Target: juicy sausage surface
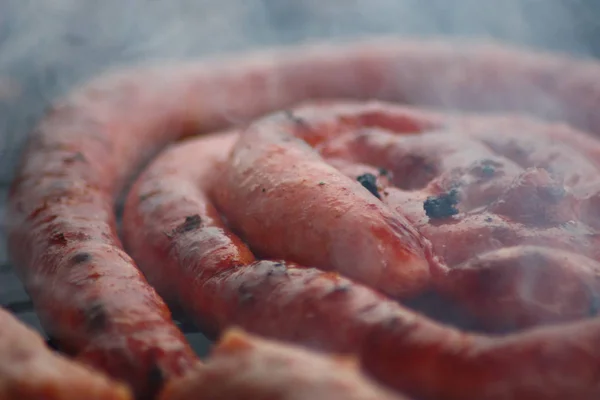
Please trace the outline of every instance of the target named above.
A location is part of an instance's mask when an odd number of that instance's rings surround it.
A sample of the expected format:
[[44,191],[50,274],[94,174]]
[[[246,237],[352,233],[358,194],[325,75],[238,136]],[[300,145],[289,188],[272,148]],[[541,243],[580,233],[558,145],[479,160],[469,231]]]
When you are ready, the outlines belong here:
[[[30,138],[11,190],[8,218],[11,253],[20,276],[32,298],[43,325],[66,351],[132,384],[139,396],[155,392],[161,381],[180,374],[197,361],[172,321],[166,306],[121,247],[113,208],[116,197],[142,164],[168,142],[186,135],[225,128],[309,98],[375,98],[426,105],[466,109],[520,111],[551,119],[558,118],[593,133],[600,131],[596,108],[600,68],[594,63],[482,44],[458,49],[448,43],[383,40],[360,44],[319,46],[261,54],[222,62],[150,67],[113,73],[94,81],[54,104]],[[427,274],[422,274],[407,292],[418,291]],[[526,188],[530,180],[547,179],[542,176],[523,175]],[[592,195],[584,212],[595,213]],[[529,211],[525,206],[515,218],[526,218]],[[397,283],[391,282],[390,292],[396,293]],[[424,263],[411,263],[422,272]],[[510,212],[498,205],[497,214]],[[558,220],[566,216],[557,211]]]

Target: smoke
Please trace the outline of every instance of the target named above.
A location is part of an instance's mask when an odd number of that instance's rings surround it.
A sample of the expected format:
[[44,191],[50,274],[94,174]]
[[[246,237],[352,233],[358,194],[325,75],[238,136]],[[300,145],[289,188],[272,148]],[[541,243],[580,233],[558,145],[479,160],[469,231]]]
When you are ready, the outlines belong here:
[[592,0],[507,0],[500,2],[491,0],[270,0],[134,0],[125,2],[118,0],[0,0],[0,82],[11,81],[22,90],[19,96],[14,95],[10,103],[6,98],[4,84],[0,84],[1,120],[2,180],[10,180],[10,167],[14,160],[14,149],[18,147],[27,131],[51,99],[65,92],[74,84],[115,64],[136,62],[149,59],[193,57],[275,44],[294,43],[321,38],[351,37],[381,34],[487,36],[507,41],[579,53],[595,53],[599,50],[594,47],[595,11],[600,9]]
[[150,59],[194,57],[275,44],[295,43],[322,38],[352,37],[392,33],[413,36],[449,35],[490,37],[507,41],[583,54],[597,54],[599,49],[594,47],[595,17],[600,8],[591,0],[427,0],[134,0],[125,2],[118,0],[0,0],[0,123],[1,181],[8,181],[18,148],[27,132],[51,99],[65,92],[73,85],[116,64],[137,62]]
[[[479,36],[581,55],[600,55],[600,43],[596,44],[596,22],[600,7],[592,0],[278,0],[0,0],[0,211],[3,215],[3,202],[13,168],[26,135],[52,100],[69,90],[75,85],[112,66],[152,60],[205,57],[216,54],[272,45],[300,43],[317,39],[348,38],[385,34],[395,34],[407,36]],[[4,231],[0,220],[0,266],[6,263]],[[17,282],[0,284],[0,296],[15,287]]]

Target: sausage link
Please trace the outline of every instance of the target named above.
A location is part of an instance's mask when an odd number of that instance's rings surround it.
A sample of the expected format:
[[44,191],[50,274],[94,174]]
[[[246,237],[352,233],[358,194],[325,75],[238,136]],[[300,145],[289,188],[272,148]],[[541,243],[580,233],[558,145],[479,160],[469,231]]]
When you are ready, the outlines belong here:
[[137,68],[104,76],[55,103],[30,137],[11,189],[7,218],[11,253],[19,274],[31,296],[44,328],[69,352],[131,384],[139,396],[154,392],[158,381],[179,374],[195,362],[195,357],[170,319],[168,309],[123,251],[116,232],[114,200],[141,165],[169,141],[183,136],[228,127],[306,99],[342,97],[363,99],[370,98],[470,109],[517,110],[548,118],[560,118],[580,128],[600,133],[600,121],[596,109],[600,71],[597,64],[482,44],[458,49],[448,43],[383,40],[357,44],[316,46],[258,54],[219,62]]
[[192,400],[200,397],[207,400],[227,398],[231,400],[252,398],[258,400],[336,400],[396,400],[407,399],[403,396],[395,395],[379,387],[361,374],[355,359],[348,357],[340,357],[318,354],[291,345],[266,340],[239,330],[228,330],[218,343],[206,365],[200,365],[196,370],[184,377],[171,383],[160,396],[159,400]]
[[4,309],[0,309],[0,352],[3,356],[0,360],[0,398],[4,400],[78,400],[83,398],[93,400],[132,400],[131,393],[126,386],[106,378],[103,374],[69,360],[51,351],[39,335],[19,321]]

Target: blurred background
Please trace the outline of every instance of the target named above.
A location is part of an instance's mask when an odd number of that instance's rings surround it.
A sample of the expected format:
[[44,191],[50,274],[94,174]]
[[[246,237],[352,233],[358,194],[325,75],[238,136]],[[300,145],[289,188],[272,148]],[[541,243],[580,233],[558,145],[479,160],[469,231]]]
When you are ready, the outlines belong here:
[[[23,140],[50,101],[79,83],[111,66],[141,62],[147,60],[207,57],[217,53],[247,50],[252,48],[312,41],[319,39],[351,38],[385,34],[408,36],[476,36],[588,57],[600,56],[600,1],[596,0],[0,0],[0,211],[2,215],[8,183]],[[0,219],[0,302],[19,314],[28,323],[37,326],[37,321],[17,280],[11,273],[6,254],[4,231]],[[194,344],[203,353],[205,346],[199,335],[192,335]]]

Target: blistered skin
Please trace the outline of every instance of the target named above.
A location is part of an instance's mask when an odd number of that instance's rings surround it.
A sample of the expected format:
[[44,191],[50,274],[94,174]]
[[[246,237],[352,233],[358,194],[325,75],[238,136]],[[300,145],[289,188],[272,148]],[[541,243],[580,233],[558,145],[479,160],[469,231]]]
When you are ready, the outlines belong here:
[[[348,175],[350,163],[355,162],[352,179],[357,180],[357,167],[366,163],[372,167],[385,168],[385,179],[379,184],[381,191],[370,198],[386,205],[398,215],[404,215],[424,238],[421,245],[425,250],[429,239],[433,245],[434,257],[430,257],[434,286],[471,310],[487,325],[522,327],[546,322],[575,319],[595,315],[599,290],[598,235],[589,215],[599,184],[597,175],[599,146],[596,141],[563,126],[546,125],[522,118],[465,116],[461,118],[448,116],[445,121],[440,116],[384,105],[321,104],[294,110],[294,121],[259,122],[256,129],[280,132],[290,129],[292,134],[311,142],[323,157],[347,160],[340,172]],[[521,246],[515,259],[502,253],[506,264],[516,264],[519,257],[532,260],[538,257],[547,268],[539,275],[529,261],[512,272],[498,264],[492,269],[500,269],[499,276],[513,276],[512,286],[493,278],[489,268],[470,268],[473,278],[469,286],[453,283],[456,272],[445,273],[435,260],[441,261],[450,270],[481,255],[511,246]],[[272,171],[261,176],[266,161],[251,162],[252,177],[221,190],[227,194],[245,190],[243,184],[270,184],[280,178],[285,183],[289,173]],[[360,230],[362,225],[370,226],[375,218],[370,214],[366,222],[354,221],[352,228],[339,228],[326,217],[313,219],[302,231],[309,231],[323,222],[323,231],[336,232],[335,241],[346,232]],[[320,192],[314,191],[299,205],[321,204],[335,216],[335,208],[326,202],[326,179],[318,179]],[[302,210],[280,205],[280,209],[296,211],[283,218],[273,219],[288,227],[298,222],[298,216],[312,217],[310,206]],[[239,140],[256,152],[262,151],[251,127]],[[347,258],[367,263],[359,257],[371,254],[360,246],[345,246]],[[323,233],[319,244],[302,241],[303,235],[294,236],[304,251],[317,252],[321,245],[327,248]],[[269,242],[267,237],[258,235],[266,248],[271,244],[276,257],[295,259],[279,253],[287,244]],[[254,228],[269,236],[269,216],[264,215]],[[255,193],[255,198],[239,201],[251,207],[256,201],[271,205],[274,201]],[[457,203],[435,211],[430,204],[451,198]],[[222,208],[235,228],[238,207]],[[231,157],[230,169],[237,173],[240,169],[235,147]],[[571,252],[586,256],[577,261],[558,261],[568,256]],[[393,264],[408,275],[419,276],[399,261]],[[545,248],[569,250],[559,255],[546,255]],[[522,246],[542,246],[539,258],[534,250]],[[478,281],[480,298],[472,293]],[[273,235],[278,241],[284,235],[279,232]],[[291,191],[284,186],[279,189],[286,194]],[[282,197],[274,189],[272,198]],[[303,190],[310,191],[312,179]],[[258,213],[251,212],[243,218],[250,218]],[[377,270],[370,267],[369,271],[377,276]],[[374,288],[381,290],[379,285],[368,282]],[[535,152],[527,151],[534,144]]]
[[208,362],[183,378],[170,384],[161,395],[159,400],[194,400],[200,398],[208,400],[228,399],[285,400],[400,400],[407,397],[393,394],[379,387],[361,374],[356,360],[351,358],[320,355],[301,348],[263,339],[237,330],[230,330],[223,337],[212,352]]
[[[32,298],[43,325],[65,350],[131,384],[138,395],[153,393],[160,382],[186,370],[196,359],[173,324],[164,304],[124,252],[115,230],[114,201],[126,182],[144,162],[169,141],[190,134],[224,128],[310,98],[346,97],[353,98],[377,98],[414,103],[474,109],[516,110],[564,120],[576,126],[599,133],[600,123],[596,109],[600,70],[596,64],[482,44],[458,49],[447,43],[385,40],[357,44],[316,46],[271,52],[218,62],[137,68],[101,77],[54,104],[29,139],[10,194],[7,220],[11,254],[18,272]],[[595,198],[591,196],[587,212],[595,214]]]
[[198,321],[204,328],[214,330],[215,325],[209,316],[216,314],[211,297],[219,294],[203,289],[205,282],[224,273],[230,273],[230,269],[248,264],[255,260],[254,255],[238,237],[230,232],[209,197],[208,188],[219,183],[219,170],[237,136],[232,133],[217,135],[212,135],[184,143],[165,150],[133,186],[128,196],[123,218],[123,229],[126,247],[138,263],[150,282],[163,297],[178,303],[192,315],[203,316]]
[[[422,235],[431,241],[435,253],[451,271],[436,280],[437,289],[464,305],[488,326],[501,328],[522,327],[547,322],[582,318],[596,314],[599,290],[598,239],[594,216],[598,188],[598,143],[562,125],[547,126],[522,118],[480,117],[461,120],[455,118],[449,123],[411,135],[398,135],[382,129],[349,131],[319,149],[323,155],[387,168],[389,184],[382,188],[382,201],[412,222]],[[436,215],[426,208],[430,198],[448,198],[449,193],[456,193],[456,204],[448,215]],[[547,252],[548,248],[567,250],[561,253]],[[507,247],[515,247],[512,254],[500,250]],[[486,256],[495,259],[491,264],[486,261]],[[486,254],[482,260],[474,258]]]
[[[256,251],[274,258],[291,260],[306,265],[337,271],[395,297],[405,297],[423,291],[429,281],[430,269],[430,246],[401,214],[394,214],[358,182],[346,176],[322,160],[307,143],[296,137],[293,130],[279,124],[259,123],[244,131],[233,149],[215,195],[217,203],[231,224]],[[431,261],[431,268],[437,268],[435,261]]]
[[[175,298],[201,325],[216,333],[234,324],[261,335],[300,343],[320,350],[360,354],[367,370],[385,383],[420,398],[453,399],[524,399],[595,398],[600,390],[587,372],[599,368],[600,357],[572,350],[575,343],[592,349],[597,320],[572,324],[560,329],[549,327],[499,338],[467,334],[435,323],[384,297],[377,283],[368,288],[339,275],[351,270],[352,264],[335,274],[280,261],[255,261],[247,247],[227,227],[212,207],[234,188],[221,177],[238,168],[236,148],[246,138],[247,131],[261,126],[294,133],[283,145],[303,146],[312,165],[329,165],[327,156],[332,157],[331,170],[348,175],[347,187],[380,201],[382,207],[370,209],[376,217],[381,208],[407,217],[439,249],[450,246],[441,256],[435,273],[427,277],[433,287],[462,305],[483,321],[520,327],[585,318],[595,313],[600,267],[589,243],[568,233],[572,224],[538,219],[539,208],[558,206],[555,197],[545,197],[548,186],[556,185],[545,168],[529,172],[524,165],[509,164],[498,173],[503,160],[497,156],[494,164],[482,163],[474,155],[461,159],[452,152],[469,151],[489,126],[502,126],[508,118],[513,129],[525,129],[540,137],[565,138],[582,153],[576,163],[596,168],[584,153],[593,154],[599,144],[578,131],[525,119],[465,115],[460,118],[381,103],[320,103],[259,120],[236,137],[231,132],[185,142],[165,151],[148,168],[129,192],[124,218],[126,246],[164,297]],[[416,190],[402,189],[401,177],[390,163],[398,158],[377,153],[377,146],[365,145],[364,136],[383,137],[391,143],[384,148],[394,152],[403,143],[430,136],[444,156],[445,168],[435,167],[439,174]],[[462,183],[452,187],[466,194],[457,214],[442,218],[429,218],[423,209],[423,198],[443,192],[447,175]],[[572,183],[561,196],[576,212],[568,218],[578,218],[589,197],[590,180],[576,180],[573,172]],[[269,183],[295,169],[272,158],[272,169],[263,172],[257,164],[250,179],[257,180],[254,196],[260,200],[264,180]],[[516,245],[489,236],[489,216],[503,221],[506,230],[522,242]],[[350,177],[358,173],[384,174],[377,190],[380,200]],[[326,192],[315,191],[304,203],[324,203],[335,214]],[[247,200],[219,208],[228,223]],[[460,223],[471,239],[436,232]],[[444,135],[462,135],[464,148],[443,147],[452,141],[434,139]],[[309,208],[302,213],[290,213],[284,222],[291,229],[313,210]],[[503,179],[486,186],[481,179],[493,179],[489,166]],[[526,203],[537,193],[535,213],[527,213]],[[265,245],[258,250],[265,258],[279,250]],[[282,235],[265,224],[264,239]],[[584,328],[587,344],[569,336]],[[349,257],[359,258],[362,247],[347,247]],[[306,191],[328,185],[309,182],[305,183]],[[498,211],[498,201],[517,201]],[[302,246],[308,252],[315,250],[310,238]],[[336,227],[327,219],[323,222],[334,234]],[[378,163],[383,163],[391,170],[378,171]],[[550,363],[557,351],[561,362]],[[277,188],[270,188],[273,198],[278,199]],[[487,191],[497,191],[500,195],[490,198]]]
[[38,334],[25,326],[8,312],[0,309],[0,351],[2,355],[0,362],[0,400],[78,400],[82,399],[97,400],[132,400],[131,393],[124,385],[108,379],[104,375],[85,366],[78,364],[52,352]]

